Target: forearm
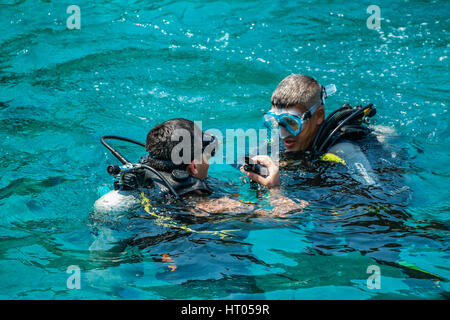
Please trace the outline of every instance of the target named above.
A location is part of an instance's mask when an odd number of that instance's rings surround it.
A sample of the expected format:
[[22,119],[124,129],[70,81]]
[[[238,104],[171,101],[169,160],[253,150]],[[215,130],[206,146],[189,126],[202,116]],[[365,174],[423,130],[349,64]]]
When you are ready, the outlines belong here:
[[247,203],[227,197],[223,197],[218,199],[203,199],[196,203],[195,207],[191,209],[192,213],[199,216],[206,216],[210,214],[229,213],[246,213],[244,212],[259,214],[278,216],[285,216],[288,212],[295,211],[299,212],[309,204],[307,201],[301,200],[297,202],[284,196],[281,192],[279,188],[270,188],[270,198],[269,203],[272,209],[256,208],[256,205]]
[[281,216],[285,216],[288,212],[295,211],[297,213],[310,204],[304,200],[300,200],[297,202],[283,195],[279,187],[275,187],[270,189],[270,205],[273,207],[271,211],[272,215]]
[[242,201],[235,200],[228,197],[223,197],[218,199],[203,199],[197,203],[194,210],[199,211],[206,213],[214,214],[227,212],[232,213],[239,213],[248,212],[254,210],[254,205],[241,202]]

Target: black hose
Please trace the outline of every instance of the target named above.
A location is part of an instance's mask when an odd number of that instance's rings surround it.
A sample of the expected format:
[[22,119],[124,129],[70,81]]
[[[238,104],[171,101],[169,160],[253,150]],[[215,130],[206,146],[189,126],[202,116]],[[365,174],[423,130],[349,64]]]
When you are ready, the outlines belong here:
[[163,181],[166,186],[170,191],[176,198],[178,200],[180,200],[180,198],[178,194],[170,184],[166,178],[159,172],[153,168],[149,166],[141,164],[140,167],[149,170],[155,174]]
[[[101,137],[100,141],[123,165],[132,164],[132,163],[124,157],[116,150],[107,143],[106,143],[105,139],[111,139],[124,141],[136,144],[145,148],[145,144],[135,140],[118,136],[109,135]],[[166,178],[159,172],[153,168],[149,166],[141,164],[140,167],[149,170],[155,174],[163,181],[166,186],[170,191],[175,196],[177,200],[181,200],[178,194],[170,184]]]
[[330,123],[330,119],[337,113],[343,110],[349,108],[345,106],[334,111],[325,119],[323,124],[320,128],[313,142],[313,149],[315,149],[315,147],[321,138],[322,134],[326,131],[326,127],[328,127]]
[[107,136],[103,136],[102,139],[112,139],[124,141],[136,144],[141,146],[145,148],[145,144],[141,142],[131,139],[123,137],[110,135],[105,135]]
[[110,150],[113,155],[123,164],[131,164],[131,162],[124,157],[117,151],[107,143],[106,144],[105,139],[112,139],[124,141],[136,144],[141,146],[145,148],[145,144],[142,143],[135,140],[117,136],[108,135],[106,136],[102,136],[100,140],[103,145],[109,150]]
[[331,133],[327,138],[321,145],[316,152],[321,153],[322,149],[326,146],[327,143],[335,134],[342,126],[355,118],[361,115],[364,111],[364,109],[360,109],[358,110],[350,116],[341,122]]

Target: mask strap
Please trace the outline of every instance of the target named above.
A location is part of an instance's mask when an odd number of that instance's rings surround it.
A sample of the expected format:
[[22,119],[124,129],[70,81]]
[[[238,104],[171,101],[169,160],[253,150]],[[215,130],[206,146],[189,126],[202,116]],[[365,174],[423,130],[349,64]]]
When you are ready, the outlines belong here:
[[321,103],[324,104],[325,104],[325,100],[327,97],[327,93],[325,87],[321,86]]

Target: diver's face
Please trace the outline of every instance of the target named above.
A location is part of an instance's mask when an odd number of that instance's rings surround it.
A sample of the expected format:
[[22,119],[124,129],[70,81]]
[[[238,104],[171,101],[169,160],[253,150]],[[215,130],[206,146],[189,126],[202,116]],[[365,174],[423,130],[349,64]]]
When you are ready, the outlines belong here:
[[[324,117],[324,112],[323,107],[316,109],[311,118],[303,122],[302,129],[300,133],[296,136],[290,135],[288,131],[284,127],[280,126],[281,136],[286,137],[282,139],[285,146],[286,150],[291,151],[302,151],[307,149],[313,142],[319,128],[323,121]],[[299,113],[302,114],[306,112],[307,108],[302,107],[298,106],[294,106],[293,109]]]

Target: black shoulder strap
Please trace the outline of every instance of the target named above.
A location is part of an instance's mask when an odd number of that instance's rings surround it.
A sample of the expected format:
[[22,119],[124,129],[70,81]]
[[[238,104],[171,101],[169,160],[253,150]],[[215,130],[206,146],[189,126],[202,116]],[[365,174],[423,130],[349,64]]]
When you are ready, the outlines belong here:
[[[199,179],[188,174],[184,171],[185,175],[180,175],[181,170],[174,170],[171,172],[160,172],[166,179],[177,193],[180,196],[191,192],[198,191],[205,193],[209,195],[213,192],[211,188],[207,185],[206,181]],[[161,189],[168,189],[163,182],[157,177],[152,177],[153,181],[158,184]]]
[[375,115],[376,110],[371,103],[365,107],[359,106],[351,107],[350,105],[346,104],[329,115],[320,128],[313,143],[312,149],[315,155],[318,156],[324,152],[341,138],[346,138],[352,140],[360,139],[367,135],[370,130],[364,124],[366,119]]

